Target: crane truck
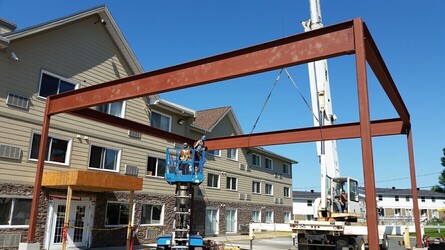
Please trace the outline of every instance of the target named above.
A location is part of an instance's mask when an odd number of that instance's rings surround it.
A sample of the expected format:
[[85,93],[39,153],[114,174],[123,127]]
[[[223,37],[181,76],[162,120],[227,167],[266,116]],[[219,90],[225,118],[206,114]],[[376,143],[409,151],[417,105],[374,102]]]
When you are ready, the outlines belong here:
[[[175,200],[173,229],[171,234],[162,235],[157,238],[157,250],[168,250],[172,249],[189,250],[194,250],[203,249],[204,246],[202,237],[193,233],[190,227],[191,223],[193,190],[194,186],[200,185],[204,179],[204,173],[203,169],[205,161],[206,152],[202,150],[199,158],[194,149],[175,147],[166,149],[166,167],[165,180],[171,185],[175,185]],[[187,156],[183,157],[185,151]]]
[[[344,249],[365,249],[367,242],[367,227],[363,219],[364,211],[360,205],[359,200],[358,181],[353,178],[340,176],[336,140],[324,140],[316,142],[320,166],[321,191],[320,197],[316,199],[313,205],[314,209],[314,220],[294,220],[291,224],[294,240],[299,249]],[[336,119],[332,108],[327,59],[308,63],[313,118],[314,126],[328,126],[333,124]],[[310,8],[311,18],[307,21],[301,22],[306,32],[323,27],[319,0],[310,0]],[[389,245],[385,233],[385,229],[382,225],[379,229],[379,237],[381,249],[388,249]],[[346,196],[346,200],[342,200],[341,194],[343,190]]]

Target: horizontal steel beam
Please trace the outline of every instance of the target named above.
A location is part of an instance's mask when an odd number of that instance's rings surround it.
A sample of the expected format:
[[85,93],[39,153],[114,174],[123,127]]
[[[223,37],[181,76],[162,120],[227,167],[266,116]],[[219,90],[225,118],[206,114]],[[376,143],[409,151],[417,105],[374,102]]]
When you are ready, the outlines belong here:
[[296,65],[331,57],[354,53],[352,22],[347,22],[265,43],[215,56],[167,68],[96,85],[91,86],[49,97],[50,99],[49,115],[95,106],[100,104],[147,96],[164,92],[201,85],[263,72]]
[[[247,135],[241,135],[226,137],[207,139],[206,144],[209,150],[251,147],[273,145],[296,143],[310,142],[326,140],[334,140],[345,139],[360,138],[360,123],[349,123],[347,124],[340,124],[322,127],[313,127],[297,129],[259,133]],[[403,122],[399,119],[390,119],[386,120],[371,121],[371,134],[373,137],[380,136],[403,134],[405,130]]]

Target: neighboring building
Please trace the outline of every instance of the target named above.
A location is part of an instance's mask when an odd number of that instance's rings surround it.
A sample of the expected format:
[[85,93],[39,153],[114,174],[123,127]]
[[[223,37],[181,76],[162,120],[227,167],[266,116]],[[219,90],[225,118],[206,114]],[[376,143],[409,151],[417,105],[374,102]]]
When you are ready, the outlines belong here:
[[320,192],[314,192],[314,190],[309,191],[293,191],[293,216],[294,220],[313,220],[315,211],[314,203],[316,199],[320,197]]
[[[24,242],[27,234],[41,129],[46,96],[143,73],[140,65],[106,7],[102,6],[18,31],[13,23],[0,19],[0,126],[2,133],[0,141],[0,247],[16,247],[19,241]],[[174,199],[174,186],[167,184],[163,177],[165,170],[165,150],[173,144],[163,139],[86,120],[66,114],[52,116],[44,171],[84,170],[121,175],[131,175],[143,178],[143,190],[135,192],[134,224],[138,226],[137,243],[154,243],[157,236],[172,231]],[[193,226],[202,235],[215,235],[229,233],[238,233],[239,228],[252,222],[275,223],[287,223],[291,219],[292,207],[292,165],[295,161],[258,147],[241,149],[219,150],[208,152],[205,168],[205,180],[195,191]],[[231,107],[224,107],[200,111],[195,111],[162,99],[156,95],[98,106],[96,110],[191,138],[198,138],[205,134],[208,138],[243,134]],[[70,219],[78,228],[68,230],[68,246],[83,248],[125,245],[129,206],[129,194],[125,192],[101,192],[75,190],[69,213]],[[61,247],[63,222],[65,212],[66,190],[42,186],[36,233],[36,239],[44,249],[56,249]]]
[[[413,205],[411,189],[381,188],[376,188],[377,211],[381,222],[413,222]],[[425,221],[437,219],[441,220],[445,220],[445,215],[444,211],[445,207],[445,194],[424,190],[418,190],[418,200],[420,216],[420,221]],[[313,204],[316,198],[320,197],[320,192],[293,191],[293,212],[295,220],[312,219],[314,210]],[[365,206],[364,189],[359,187],[359,201],[362,203],[365,210]]]
[[[398,189],[394,188],[376,188],[376,196],[379,219],[381,220],[396,220],[413,221],[413,202],[411,189]],[[426,190],[418,190],[418,199],[420,218],[421,221],[426,221],[434,219],[444,219],[445,215],[444,211],[445,205],[445,194]]]

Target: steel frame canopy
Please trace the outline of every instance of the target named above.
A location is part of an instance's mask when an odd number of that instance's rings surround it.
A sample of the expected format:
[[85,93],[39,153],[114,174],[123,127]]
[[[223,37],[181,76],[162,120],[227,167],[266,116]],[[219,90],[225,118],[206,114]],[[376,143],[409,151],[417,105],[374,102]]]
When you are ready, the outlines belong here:
[[[253,147],[258,146],[354,138],[361,138],[362,156],[366,198],[368,236],[370,249],[378,249],[378,219],[375,211],[377,206],[376,199],[372,144],[372,137],[403,134],[407,135],[408,152],[410,169],[417,246],[421,247],[420,225],[410,118],[409,113],[403,101],[370,33],[360,17],[346,22],[230,52],[170,67],[96,85],[48,97],[43,121],[41,139],[28,238],[28,242],[34,241],[37,213],[44,163],[44,156],[51,116],[62,113],[66,113],[96,121],[178,142],[192,142],[192,139],[163,131],[138,123],[99,112],[89,108],[97,105],[166,92],[264,72],[319,60],[351,54],[355,54],[358,94],[359,122],[321,127],[312,127],[296,129],[208,139],[206,144],[209,149],[219,149]],[[370,66],[398,114],[400,118],[370,121],[366,63]]]

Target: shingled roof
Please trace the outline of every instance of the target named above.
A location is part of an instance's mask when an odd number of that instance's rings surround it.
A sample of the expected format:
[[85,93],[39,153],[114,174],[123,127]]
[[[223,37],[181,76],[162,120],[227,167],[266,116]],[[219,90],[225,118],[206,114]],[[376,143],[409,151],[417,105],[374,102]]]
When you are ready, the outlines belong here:
[[222,107],[204,110],[198,111],[196,113],[196,118],[192,124],[194,126],[207,131],[211,131],[212,129],[224,116],[226,114],[231,110],[231,106],[224,106],[226,107]]

